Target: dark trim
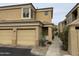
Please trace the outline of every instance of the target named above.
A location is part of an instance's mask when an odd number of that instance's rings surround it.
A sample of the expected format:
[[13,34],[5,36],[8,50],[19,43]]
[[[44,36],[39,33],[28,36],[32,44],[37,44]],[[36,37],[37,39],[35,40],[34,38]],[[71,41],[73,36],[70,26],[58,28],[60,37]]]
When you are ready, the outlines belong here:
[[31,5],[32,5],[33,8],[35,9],[35,8],[32,3],[25,3],[27,4],[22,4],[12,5],[4,6],[0,6],[0,8],[4,8],[11,7],[20,6]]
[[40,10],[51,9],[53,10],[53,7],[49,7],[45,8],[41,8],[35,10]]
[[35,28],[17,28],[17,30],[35,30]]

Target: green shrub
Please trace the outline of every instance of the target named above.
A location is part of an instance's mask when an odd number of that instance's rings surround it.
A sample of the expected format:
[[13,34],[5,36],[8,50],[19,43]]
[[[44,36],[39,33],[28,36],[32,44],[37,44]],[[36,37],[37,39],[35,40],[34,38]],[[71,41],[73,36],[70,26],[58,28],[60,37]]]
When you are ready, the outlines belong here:
[[64,50],[68,50],[68,30],[69,30],[67,26],[65,29],[64,27],[64,35],[63,46]]
[[59,32],[61,33],[58,33],[58,36],[61,40],[62,42],[64,38],[64,33],[63,32]]
[[58,32],[56,32],[55,34],[57,37],[58,33]]
[[41,39],[39,41],[39,45],[41,46],[45,46],[45,43],[46,41],[44,33],[41,35]]
[[65,27],[62,33],[58,33],[60,34],[58,35],[63,43],[62,49],[67,51],[68,49],[68,27]]

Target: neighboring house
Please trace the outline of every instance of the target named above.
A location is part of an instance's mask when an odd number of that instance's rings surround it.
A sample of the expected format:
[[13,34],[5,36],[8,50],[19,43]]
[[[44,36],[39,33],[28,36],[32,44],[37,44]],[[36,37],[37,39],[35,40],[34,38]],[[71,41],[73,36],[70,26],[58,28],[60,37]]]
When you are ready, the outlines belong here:
[[17,5],[5,6],[0,7],[0,45],[7,46],[12,46],[10,47],[14,46],[18,47],[20,46],[24,47],[22,46],[31,47],[39,46],[39,40],[43,38],[41,37],[45,37],[45,36],[49,38],[46,38],[50,41],[52,41],[53,26],[52,22],[53,14],[53,9],[52,7],[46,8],[36,9],[33,5],[32,3],[29,3],[25,4],[21,4]]
[[66,21],[65,20],[61,22],[59,22],[58,27],[58,32],[61,33],[62,33],[66,24]]
[[79,55],[79,3],[78,3],[73,7],[72,11],[71,9],[70,11],[66,16],[66,20],[63,20],[66,22],[66,26],[65,23],[63,24],[65,25],[64,28],[65,26],[69,27],[68,38],[68,50],[70,54],[75,55]]

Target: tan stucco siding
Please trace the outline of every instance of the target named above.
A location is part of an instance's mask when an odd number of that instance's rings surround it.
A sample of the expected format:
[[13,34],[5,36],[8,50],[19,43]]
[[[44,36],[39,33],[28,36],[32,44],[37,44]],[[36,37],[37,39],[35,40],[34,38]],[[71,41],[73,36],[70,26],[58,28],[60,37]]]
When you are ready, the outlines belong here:
[[48,27],[48,37],[49,41],[52,41],[52,35],[53,37],[52,32],[52,28],[50,27]]
[[59,27],[59,32],[63,32],[62,28],[62,24],[60,22]]
[[17,9],[8,9],[0,10],[0,20],[20,20],[21,18],[21,9],[19,8]]
[[76,56],[77,54],[78,56],[78,41],[77,36],[77,32],[74,26],[71,26],[69,30],[69,34],[68,43],[68,49],[69,53]]
[[64,25],[61,21],[61,23],[59,23],[58,28],[59,26],[58,30],[59,28],[59,32],[63,32],[64,26]]
[[51,11],[48,11],[48,15],[45,15],[45,11],[37,11],[36,14],[36,19],[43,22],[51,22]]

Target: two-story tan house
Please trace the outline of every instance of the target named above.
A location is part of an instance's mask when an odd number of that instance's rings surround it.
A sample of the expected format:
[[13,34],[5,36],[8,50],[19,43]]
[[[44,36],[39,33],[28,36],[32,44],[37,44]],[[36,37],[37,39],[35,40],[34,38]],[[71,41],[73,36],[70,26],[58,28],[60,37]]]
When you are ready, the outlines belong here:
[[39,40],[42,39],[42,35],[44,34],[45,38],[50,41],[52,40],[53,25],[51,21],[52,21],[53,15],[53,8],[51,7],[47,8],[43,8],[37,9],[34,7],[32,3],[29,3],[25,4],[21,4],[17,5],[5,6],[0,7],[0,45],[3,46],[17,46],[15,47],[21,46],[32,47],[39,46]]

